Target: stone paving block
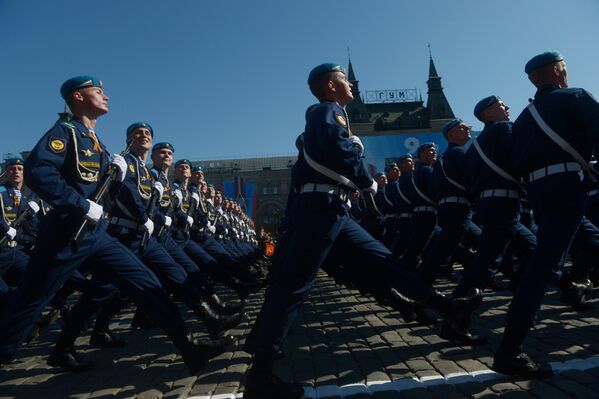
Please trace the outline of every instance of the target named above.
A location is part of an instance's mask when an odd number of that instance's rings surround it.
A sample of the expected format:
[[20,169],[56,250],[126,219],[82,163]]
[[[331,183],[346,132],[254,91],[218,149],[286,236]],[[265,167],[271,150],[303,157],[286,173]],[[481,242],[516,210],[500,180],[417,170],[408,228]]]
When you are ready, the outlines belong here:
[[406,390],[401,392],[402,398],[407,399],[433,399],[433,395],[424,388],[413,388],[415,389]]
[[395,391],[382,391],[380,392],[375,392],[371,394],[371,398],[376,399],[397,399],[401,395],[399,392]]
[[597,382],[597,377],[587,372],[579,370],[566,370],[560,374],[561,377],[569,379],[581,384],[585,385],[590,384]]
[[153,399],[162,398],[162,392],[158,390],[154,389],[150,389],[152,390],[143,391],[136,395],[136,399]]
[[432,394],[433,398],[438,399],[461,399],[464,397],[462,392],[458,391],[453,385],[447,384],[440,384],[442,385],[431,386],[426,389]]
[[588,388],[583,385],[571,380],[568,380],[559,376],[547,381],[548,383],[577,399],[589,399],[599,397],[598,392],[592,390]]

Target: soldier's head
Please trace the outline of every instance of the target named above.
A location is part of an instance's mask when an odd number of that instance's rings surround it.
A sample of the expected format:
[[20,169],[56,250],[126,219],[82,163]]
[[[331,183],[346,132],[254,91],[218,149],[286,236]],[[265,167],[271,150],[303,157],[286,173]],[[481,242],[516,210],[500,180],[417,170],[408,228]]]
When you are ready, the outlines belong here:
[[191,161],[190,161],[186,159],[179,159],[175,164],[175,166],[174,175],[177,180],[183,181],[190,178],[191,176],[191,172],[192,166]]
[[208,185],[208,193],[210,197],[210,198],[214,199],[215,195],[216,195],[216,191],[213,185],[209,184],[211,185]]
[[191,176],[191,182],[194,184],[199,185],[200,181],[204,181],[204,175],[202,167],[198,165],[194,166],[193,165]]
[[205,197],[208,193],[208,185],[206,181],[204,180],[203,180],[198,183],[199,190]]
[[74,115],[78,117],[85,116],[94,119],[108,112],[108,96],[104,93],[102,81],[91,76],[78,76],[65,81],[62,85],[60,91],[62,97],[65,101]]
[[435,163],[437,159],[437,151],[435,143],[429,142],[430,143],[425,143],[419,146],[417,150],[418,159],[426,164],[431,165]]
[[406,173],[414,171],[415,166],[414,161],[411,154],[408,153],[399,157],[397,161],[399,169],[401,173]]
[[9,186],[13,188],[21,189],[23,185],[24,181],[24,160],[19,157],[16,157],[5,160],[6,181]]
[[163,168],[163,167],[167,169],[171,167],[173,161],[173,157],[175,149],[173,145],[167,142],[161,142],[155,144],[152,148],[151,155],[151,159],[155,168],[159,169]]
[[397,164],[398,163],[393,162],[391,163],[386,165],[385,170],[385,172],[387,176],[387,182],[392,182],[398,180],[401,174],[400,170]]
[[557,51],[547,51],[531,58],[525,65],[525,72],[528,76],[530,81],[537,87],[547,84],[556,86],[562,88],[567,88],[568,86],[567,67],[562,54]]
[[492,95],[480,100],[476,105],[474,109],[474,115],[481,121],[485,123],[489,123],[501,121],[509,121],[509,107],[503,102],[501,98],[495,95]]
[[127,128],[126,133],[126,139],[127,143],[131,143],[131,152],[139,156],[146,154],[152,147],[153,139],[153,134],[154,134],[152,126],[146,122],[137,122],[132,124]]
[[222,205],[223,199],[222,195],[220,191],[215,191],[214,200],[215,207],[216,206]]
[[340,64],[334,63],[324,63],[313,68],[308,77],[308,84],[312,93],[318,100],[323,101],[327,100],[336,102],[342,106],[349,104],[353,101],[352,85],[347,79],[344,68]]
[[449,122],[443,127],[443,134],[448,143],[456,144],[462,146],[466,144],[471,138],[471,126],[465,124],[463,120],[459,119],[454,119]]
[[387,183],[388,182],[386,174],[382,172],[379,172],[375,174],[374,179],[377,183],[377,187],[379,188],[383,188]]

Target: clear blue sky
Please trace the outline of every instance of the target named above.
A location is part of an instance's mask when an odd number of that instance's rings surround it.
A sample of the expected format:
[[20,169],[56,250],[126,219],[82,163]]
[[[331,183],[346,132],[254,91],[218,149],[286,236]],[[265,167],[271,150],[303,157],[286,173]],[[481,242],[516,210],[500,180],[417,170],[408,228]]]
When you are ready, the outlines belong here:
[[99,120],[97,132],[113,153],[122,150],[126,126],[141,119],[153,124],[157,141],[167,140],[175,144],[176,158],[207,159],[293,153],[295,137],[303,130],[304,109],[314,101],[305,85],[308,72],[315,65],[332,59],[347,65],[347,46],[362,90],[375,89],[417,88],[426,96],[429,44],[448,99],[456,115],[479,127],[471,113],[476,101],[490,94],[499,94],[511,106],[514,119],[535,91],[522,71],[526,61],[541,50],[558,49],[565,55],[570,75],[570,85],[582,87],[599,96],[599,0],[416,1],[307,1],[112,0],[106,1],[72,0],[0,0],[0,154],[29,150],[56,119],[56,114],[64,107],[58,91],[63,80],[76,75],[91,74],[103,79],[110,101],[110,113]]

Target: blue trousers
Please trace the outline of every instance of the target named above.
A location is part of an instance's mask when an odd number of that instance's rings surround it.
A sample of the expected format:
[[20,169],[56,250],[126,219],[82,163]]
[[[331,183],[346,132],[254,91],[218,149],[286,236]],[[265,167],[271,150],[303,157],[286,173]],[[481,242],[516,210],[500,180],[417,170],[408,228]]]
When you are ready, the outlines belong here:
[[411,235],[411,216],[409,217],[403,217],[398,220],[397,228],[397,232],[392,245],[392,253],[398,257],[403,254],[407,246],[409,239]]
[[518,240],[517,246],[519,249],[520,261],[524,264],[528,263],[537,244],[536,236],[519,221],[519,204],[517,199],[495,198],[484,198],[479,200],[477,205],[479,221],[482,226],[482,233],[473,262],[469,268],[465,269],[462,279],[452,294],[457,297],[465,295],[471,287],[484,289],[497,272],[508,246],[514,239]]
[[569,278],[574,281],[581,281],[588,278],[593,269],[597,266],[597,259],[599,259],[599,229],[587,217],[583,217],[572,244],[570,252],[573,260],[573,264],[569,274]]
[[437,221],[437,217],[435,212],[413,212],[411,220],[411,234],[405,246],[405,251],[401,256],[404,265],[412,269],[417,267],[421,254],[431,239],[432,238]]
[[70,240],[77,227],[77,223],[65,223],[64,216],[50,213],[40,223],[40,239],[31,256],[27,272],[23,276],[8,309],[3,309],[0,336],[0,360],[7,361],[13,357],[19,346],[23,342],[40,313],[73,272],[84,262],[93,259],[109,277],[111,281],[131,298],[155,323],[166,331],[174,331],[185,327],[174,304],[170,300],[156,277],[135,255],[107,233],[105,224],[102,220],[83,236],[79,243],[77,251],[73,251]]
[[16,287],[18,281],[25,271],[29,260],[29,255],[23,251],[19,246],[14,248],[4,248],[0,249],[0,304],[2,304],[11,290],[9,287]]
[[380,283],[395,287],[416,300],[423,300],[431,293],[424,289],[414,273],[409,272],[402,268],[387,248],[368,233],[347,215],[347,209],[341,200],[335,196],[323,193],[306,193],[298,196],[290,210],[291,226],[281,266],[276,268],[259,315],[260,323],[256,323],[256,351],[269,353],[279,349],[293,322],[301,305],[307,297],[314,283],[319,269],[335,245],[343,252],[342,261],[345,267],[362,269],[364,275],[377,276]]
[[509,327],[517,330],[529,328],[533,326],[547,287],[550,283],[556,283],[574,236],[583,218],[585,192],[584,187],[576,172],[568,172],[545,177],[529,184],[527,188],[530,204],[534,212],[536,222],[538,226],[537,245],[531,260],[522,277],[507,314],[507,323]]

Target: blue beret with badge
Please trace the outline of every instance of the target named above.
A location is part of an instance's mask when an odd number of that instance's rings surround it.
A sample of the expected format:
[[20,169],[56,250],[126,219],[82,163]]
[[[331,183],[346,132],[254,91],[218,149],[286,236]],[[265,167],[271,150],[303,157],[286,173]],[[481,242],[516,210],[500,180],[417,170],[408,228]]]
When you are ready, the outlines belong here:
[[319,65],[312,69],[309,75],[308,80],[308,86],[312,83],[314,79],[320,76],[330,72],[341,72],[344,74],[346,74],[345,70],[340,64],[331,62],[327,62]]
[[97,87],[102,88],[103,84],[102,81],[94,77],[86,75],[74,77],[64,82],[61,87],[60,92],[63,99],[66,100],[69,95],[79,89],[90,87]]
[[397,161],[398,163],[406,159],[411,159],[413,158],[411,154],[409,153],[404,155],[403,155],[398,158]]
[[148,129],[150,132],[152,137],[154,137],[153,129],[151,125],[149,123],[145,122],[137,122],[132,124],[127,128],[126,133],[127,138],[131,133],[137,129],[144,128]]
[[433,142],[429,142],[422,144],[417,148],[417,152],[418,156],[425,150],[429,148],[436,148],[436,144]]
[[14,165],[24,165],[25,161],[20,157],[14,157],[5,160],[5,165],[6,167]]
[[385,170],[386,173],[390,170],[394,168],[398,168],[398,165],[394,162],[392,163],[390,163],[386,165],[384,170]]
[[175,162],[175,168],[183,164],[187,164],[190,168],[191,170],[192,166],[192,162],[187,159],[181,159]]
[[192,167],[192,172],[196,172],[201,171],[203,172],[203,168],[201,166],[197,165]]
[[164,149],[165,148],[170,149],[174,154],[175,150],[174,147],[171,143],[165,142],[159,142],[161,143],[156,143],[152,148],[152,152],[156,150]]
[[454,127],[458,125],[463,122],[463,120],[458,118],[455,118],[445,124],[442,130],[443,136],[446,137],[449,131]]
[[477,103],[474,108],[474,116],[480,119],[479,116],[486,108],[492,105],[501,100],[501,98],[495,95],[492,95],[485,98],[484,98]]
[[527,74],[542,67],[556,62],[563,61],[564,59],[561,53],[557,51],[547,51],[542,53],[535,56],[528,61],[525,66],[525,73]]

